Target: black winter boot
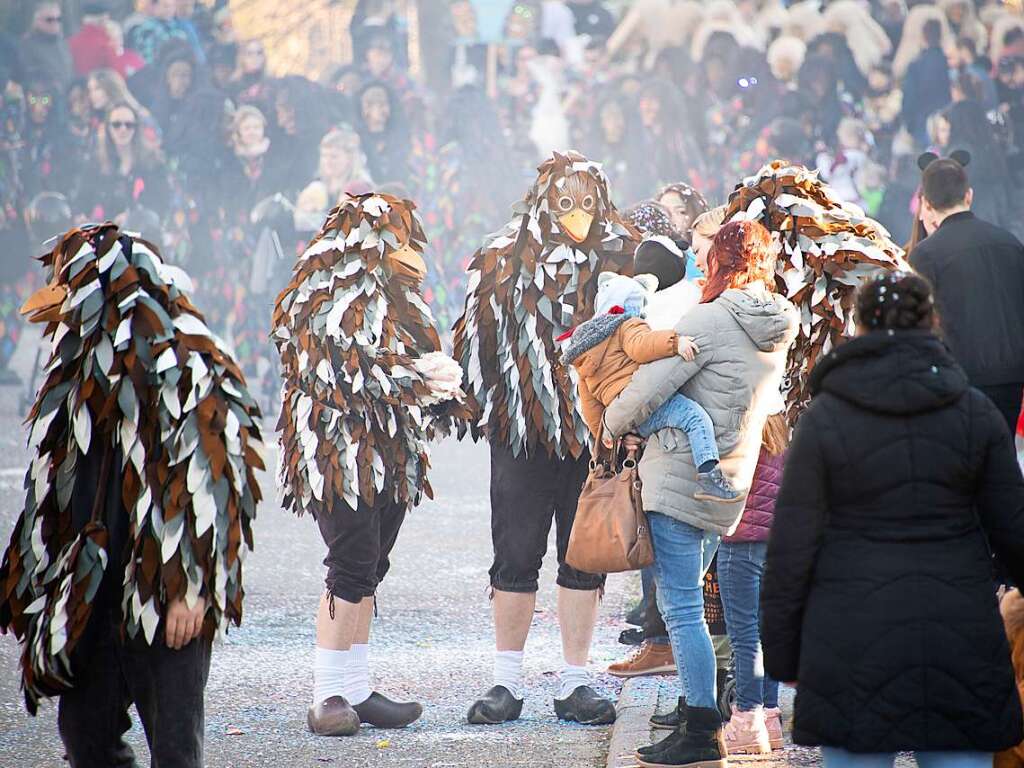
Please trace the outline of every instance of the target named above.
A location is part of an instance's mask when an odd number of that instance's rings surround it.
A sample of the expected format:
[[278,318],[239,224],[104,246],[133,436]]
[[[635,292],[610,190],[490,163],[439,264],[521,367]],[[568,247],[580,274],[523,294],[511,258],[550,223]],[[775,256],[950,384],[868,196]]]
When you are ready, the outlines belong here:
[[687,706],[685,710],[685,723],[659,745],[656,751],[646,753],[639,758],[639,764],[645,768],[727,768],[727,752],[724,740],[721,713],[715,708],[698,708]]
[[681,715],[685,714],[685,710],[686,704],[685,697],[679,697],[677,707],[667,713],[659,715],[655,714],[650,719],[650,724],[654,729],[665,730],[678,730],[681,720]]

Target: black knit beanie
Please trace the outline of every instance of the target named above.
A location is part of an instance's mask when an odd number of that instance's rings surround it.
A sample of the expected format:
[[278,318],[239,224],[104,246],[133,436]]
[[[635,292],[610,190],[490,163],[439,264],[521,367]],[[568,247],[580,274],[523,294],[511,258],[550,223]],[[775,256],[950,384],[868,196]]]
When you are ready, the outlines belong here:
[[685,279],[687,263],[685,253],[690,244],[683,240],[673,240],[663,236],[647,237],[638,247],[635,256],[635,274],[651,274],[658,278],[659,284],[658,291],[663,290]]

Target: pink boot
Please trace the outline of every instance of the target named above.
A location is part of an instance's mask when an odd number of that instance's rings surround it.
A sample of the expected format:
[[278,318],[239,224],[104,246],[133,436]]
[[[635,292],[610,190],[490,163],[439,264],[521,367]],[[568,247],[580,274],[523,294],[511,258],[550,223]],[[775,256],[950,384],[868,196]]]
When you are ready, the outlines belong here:
[[764,710],[759,707],[751,711],[740,711],[734,707],[731,720],[724,726],[724,738],[729,755],[766,755],[771,753],[771,746],[769,734],[766,723]]
[[769,708],[764,710],[766,724],[769,735],[771,749],[776,750],[784,748],[785,742],[780,708]]

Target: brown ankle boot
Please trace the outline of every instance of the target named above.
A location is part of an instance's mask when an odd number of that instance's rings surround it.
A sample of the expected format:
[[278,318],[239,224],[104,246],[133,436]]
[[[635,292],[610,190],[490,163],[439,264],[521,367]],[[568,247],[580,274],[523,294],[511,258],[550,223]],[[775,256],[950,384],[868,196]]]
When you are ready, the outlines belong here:
[[623,661],[610,665],[607,671],[612,675],[625,678],[665,674],[673,674],[677,671],[671,646],[667,644],[657,644],[646,641]]

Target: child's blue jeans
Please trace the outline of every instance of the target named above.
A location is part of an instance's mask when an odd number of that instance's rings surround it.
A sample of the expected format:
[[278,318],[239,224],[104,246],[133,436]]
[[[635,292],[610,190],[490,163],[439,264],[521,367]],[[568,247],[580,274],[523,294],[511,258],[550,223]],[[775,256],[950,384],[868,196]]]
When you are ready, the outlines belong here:
[[642,424],[637,429],[637,433],[645,438],[662,429],[669,428],[679,429],[685,432],[690,442],[695,467],[699,467],[709,461],[718,463],[720,457],[715,435],[713,422],[705,409],[693,400],[677,393],[663,404]]

